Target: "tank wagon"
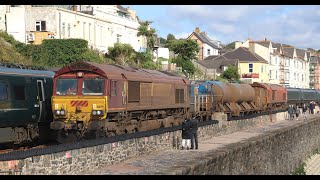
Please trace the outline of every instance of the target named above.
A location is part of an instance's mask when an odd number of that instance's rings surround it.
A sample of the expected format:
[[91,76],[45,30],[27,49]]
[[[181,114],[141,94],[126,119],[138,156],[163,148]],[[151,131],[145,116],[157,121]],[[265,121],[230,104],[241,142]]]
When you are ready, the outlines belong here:
[[284,87],[277,85],[273,84],[259,83],[248,84],[228,83],[224,83],[216,81],[207,81],[205,82],[199,82],[191,83],[191,107],[192,113],[201,115],[210,118],[211,114],[217,112],[222,112],[228,115],[229,117],[234,116],[242,116],[242,115],[255,113],[264,112],[272,110],[285,110],[287,103],[287,91]]
[[4,143],[23,144],[27,142],[43,140],[43,141],[47,140],[49,133],[49,124],[52,119],[51,101],[54,73],[50,71],[32,70],[27,69],[9,68],[4,66],[0,66],[0,143]]
[[213,85],[211,90],[213,95],[213,111],[218,112],[223,112],[229,115],[230,116],[238,116],[248,114],[253,112],[257,110],[257,106],[256,108],[254,101],[255,97],[255,92],[253,88],[248,84],[226,83],[218,83]]
[[[117,65],[100,64],[80,61],[65,67],[59,70],[54,77],[52,104],[54,119],[50,126],[57,134],[57,141],[64,140],[68,136],[73,136],[77,138],[81,138],[87,135],[105,136],[154,129],[161,127],[167,127],[182,123],[172,118],[164,118],[168,116],[175,117],[182,117],[186,116],[190,106],[189,91],[189,82],[186,78],[167,74],[154,70],[138,69]],[[156,120],[158,118],[163,120]]]

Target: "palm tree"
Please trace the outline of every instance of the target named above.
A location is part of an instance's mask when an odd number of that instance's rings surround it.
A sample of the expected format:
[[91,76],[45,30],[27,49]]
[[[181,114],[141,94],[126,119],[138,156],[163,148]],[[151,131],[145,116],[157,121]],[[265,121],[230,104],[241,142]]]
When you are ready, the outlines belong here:
[[147,46],[150,50],[154,47],[156,35],[156,30],[154,28],[150,28],[149,25],[153,22],[149,21],[146,21],[142,23],[141,24],[138,28],[138,31],[137,36],[145,36],[147,39]]

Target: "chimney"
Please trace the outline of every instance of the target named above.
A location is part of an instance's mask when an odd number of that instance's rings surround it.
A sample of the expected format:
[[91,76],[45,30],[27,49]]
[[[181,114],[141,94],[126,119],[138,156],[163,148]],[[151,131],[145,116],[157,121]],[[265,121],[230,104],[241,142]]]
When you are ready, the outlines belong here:
[[73,5],[73,11],[77,12],[77,5]]
[[255,42],[251,41],[249,43],[249,51],[253,53],[255,53]]
[[265,38],[264,40],[266,43],[267,39],[267,38]]
[[236,41],[235,44],[235,49],[239,48],[239,46],[240,48],[243,43],[239,41]]
[[200,28],[198,27],[196,27],[195,31],[196,33],[200,33]]

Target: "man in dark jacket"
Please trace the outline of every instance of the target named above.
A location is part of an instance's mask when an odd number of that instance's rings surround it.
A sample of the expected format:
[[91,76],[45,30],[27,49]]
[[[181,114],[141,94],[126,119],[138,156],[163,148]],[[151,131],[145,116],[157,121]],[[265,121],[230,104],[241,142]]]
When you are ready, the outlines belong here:
[[191,120],[192,127],[191,132],[192,130],[191,146],[191,149],[198,149],[198,137],[197,133],[198,129],[198,119],[197,121],[196,117],[192,117],[194,118]]
[[188,151],[191,145],[191,140],[193,135],[192,132],[192,123],[190,119],[188,118],[183,122],[182,123],[182,149],[186,148]]

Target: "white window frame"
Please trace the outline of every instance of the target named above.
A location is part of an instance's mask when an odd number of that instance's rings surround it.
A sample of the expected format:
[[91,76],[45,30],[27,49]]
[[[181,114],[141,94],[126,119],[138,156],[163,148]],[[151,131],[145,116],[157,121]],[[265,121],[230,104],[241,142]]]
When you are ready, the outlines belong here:
[[[248,72],[250,73],[253,73],[253,64],[251,62],[248,66],[249,68]],[[250,69],[250,64],[252,67]],[[251,69],[251,72],[250,71]]]
[[[35,21],[35,30],[38,31],[46,31],[46,21],[39,21]],[[43,22],[44,22],[45,27],[43,30],[42,23]],[[39,30],[37,30],[37,27],[39,27]]]

